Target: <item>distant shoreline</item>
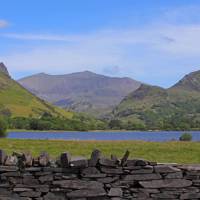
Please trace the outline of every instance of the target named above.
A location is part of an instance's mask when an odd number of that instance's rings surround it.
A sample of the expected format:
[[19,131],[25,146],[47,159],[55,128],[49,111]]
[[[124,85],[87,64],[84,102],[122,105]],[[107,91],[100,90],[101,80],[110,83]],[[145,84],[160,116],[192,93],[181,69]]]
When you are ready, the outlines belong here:
[[75,132],[95,132],[93,133],[98,132],[150,132],[148,133],[155,132],[159,132],[163,131],[167,132],[174,131],[185,132],[189,132],[194,131],[192,132],[199,131],[200,131],[200,130],[94,130],[82,131],[70,130],[72,131],[66,130],[34,130],[18,129],[9,129],[7,130],[8,134],[10,132],[45,132],[43,133],[48,132],[54,132],[56,133],[73,132],[77,133]]

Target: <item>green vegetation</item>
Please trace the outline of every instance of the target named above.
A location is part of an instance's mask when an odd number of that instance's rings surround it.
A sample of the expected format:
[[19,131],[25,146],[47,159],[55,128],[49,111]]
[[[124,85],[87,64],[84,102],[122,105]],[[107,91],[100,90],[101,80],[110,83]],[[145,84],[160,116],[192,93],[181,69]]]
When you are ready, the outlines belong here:
[[169,89],[165,89],[158,87],[154,86],[142,85],[139,89],[132,93],[128,96],[114,109],[113,114],[113,118],[118,125],[115,124],[115,126],[121,129],[146,130],[181,130],[185,131],[190,130],[200,130],[200,94],[199,90],[185,89],[179,86],[173,87]]
[[61,152],[68,151],[74,156],[85,156],[89,158],[93,149],[97,148],[101,150],[106,156],[110,156],[111,153],[116,154],[120,159],[124,153],[126,149],[130,150],[132,158],[142,158],[150,160],[159,162],[182,163],[200,163],[199,151],[200,151],[200,142],[153,142],[131,141],[63,141],[41,140],[30,140],[4,139],[0,139],[0,149],[4,149],[8,153],[12,153],[13,151],[24,152],[30,151],[35,157],[42,151],[47,151],[53,157],[57,157]]
[[103,121],[97,120],[91,117],[84,114],[74,114],[72,118],[68,119],[63,117],[55,117],[48,113],[44,113],[40,118],[29,118],[21,117],[7,118],[8,123],[9,125],[9,129],[15,129],[36,130],[57,130],[78,131],[98,130],[102,130],[106,128],[106,124]]
[[179,140],[182,141],[191,141],[192,139],[192,135],[189,133],[184,133],[180,136]]
[[72,130],[81,131],[94,130],[98,129],[100,130],[106,128],[105,122],[95,119],[85,114],[78,114],[71,112],[65,110],[52,105],[38,98],[29,92],[21,86],[15,81],[10,78],[7,74],[0,72],[0,116],[2,116],[7,123],[9,129],[16,129],[39,130]]
[[46,102],[36,97],[21,86],[15,81],[5,74],[1,72],[0,73],[0,115],[6,116],[9,117],[33,117],[37,118],[39,117],[45,112],[49,113],[54,116],[60,116],[68,118],[72,118],[73,114],[74,113],[66,111],[57,107],[53,106]]
[[6,137],[7,135],[7,124],[1,117],[0,119],[0,137]]

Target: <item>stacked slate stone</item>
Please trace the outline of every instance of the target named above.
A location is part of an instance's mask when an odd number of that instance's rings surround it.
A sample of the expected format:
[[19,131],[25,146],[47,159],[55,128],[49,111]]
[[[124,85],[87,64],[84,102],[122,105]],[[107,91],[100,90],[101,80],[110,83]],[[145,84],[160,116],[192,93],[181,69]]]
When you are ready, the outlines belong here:
[[125,154],[122,159],[118,159],[116,156],[112,155],[110,159],[104,157],[99,150],[94,150],[90,159],[72,159],[70,154],[66,152],[61,154],[56,161],[52,161],[47,153],[43,153],[37,158],[33,158],[31,154],[15,153],[11,156],[7,156],[4,151],[0,150],[0,200],[73,200],[108,200],[143,199],[147,200],[154,199],[200,199],[200,165],[179,165],[159,164],[141,159],[128,159],[129,155],[128,150]]

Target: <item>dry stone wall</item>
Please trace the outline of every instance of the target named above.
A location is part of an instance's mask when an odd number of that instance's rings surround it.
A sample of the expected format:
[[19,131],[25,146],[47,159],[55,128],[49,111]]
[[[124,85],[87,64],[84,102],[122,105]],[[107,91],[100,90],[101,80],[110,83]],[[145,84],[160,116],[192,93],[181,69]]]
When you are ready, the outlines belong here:
[[124,156],[120,159],[113,155],[109,158],[104,157],[99,150],[94,150],[90,159],[71,159],[69,152],[62,153],[56,161],[50,160],[48,153],[42,153],[38,158],[34,158],[29,154],[13,153],[13,156],[7,156],[3,150],[0,150],[0,200],[69,200],[73,199],[78,200],[108,200],[143,199],[147,200],[154,199],[200,199],[200,165],[180,165],[160,164],[140,159],[128,159],[130,153],[127,151]]

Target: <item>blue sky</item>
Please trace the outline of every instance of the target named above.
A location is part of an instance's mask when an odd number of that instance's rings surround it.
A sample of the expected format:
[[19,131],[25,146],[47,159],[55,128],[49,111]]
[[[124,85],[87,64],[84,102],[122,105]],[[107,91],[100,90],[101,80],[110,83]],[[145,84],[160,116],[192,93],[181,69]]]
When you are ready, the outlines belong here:
[[200,1],[198,0],[175,0],[171,1],[155,0],[46,0],[20,0],[16,1],[10,0],[0,0],[1,7],[0,18],[0,60],[6,64],[13,78],[17,79],[27,75],[41,72],[45,72],[51,74],[61,74],[87,70],[111,76],[127,76],[148,83],[165,87],[169,87],[187,73],[200,69]]

